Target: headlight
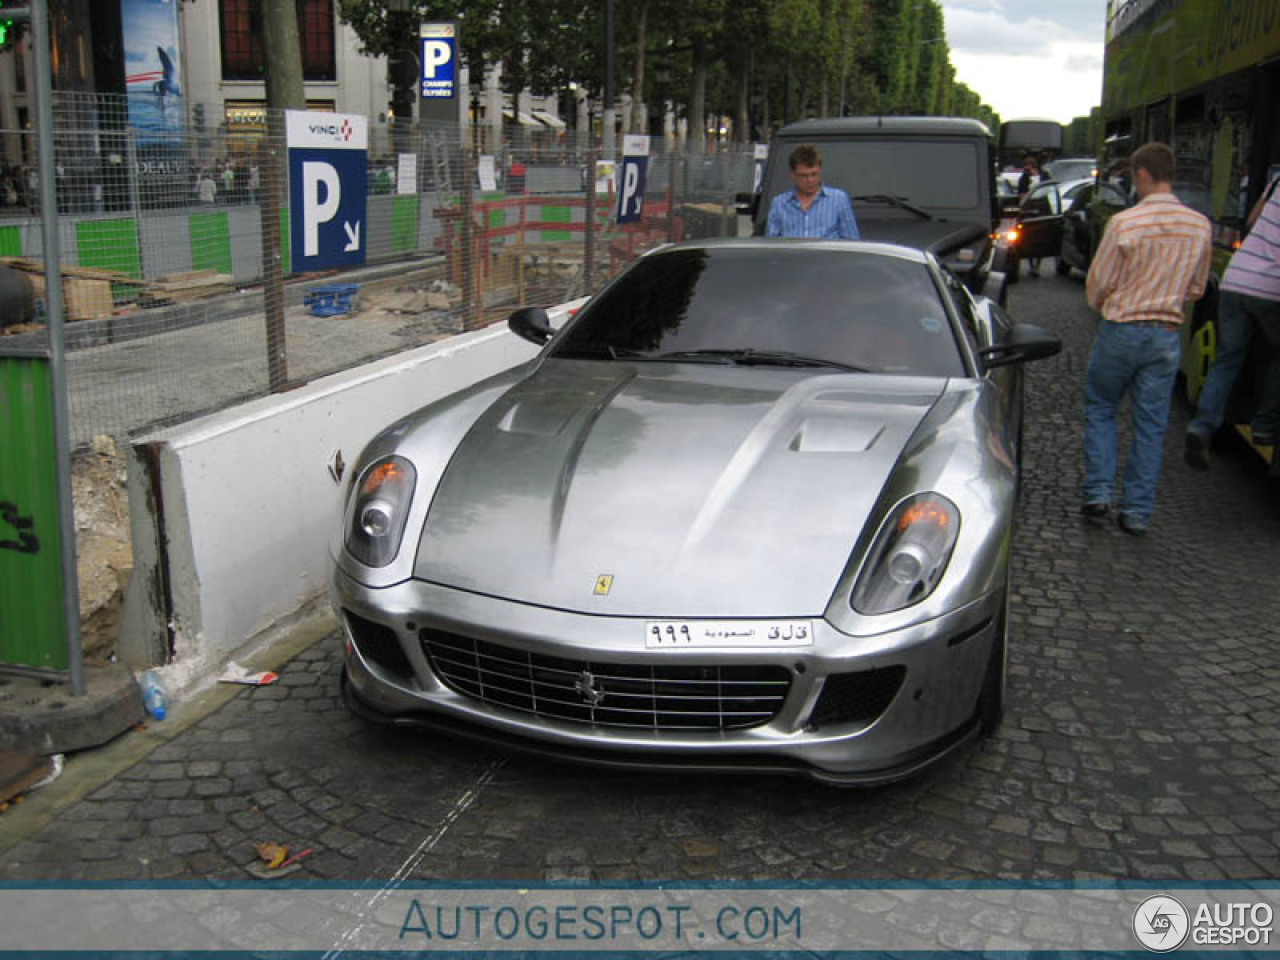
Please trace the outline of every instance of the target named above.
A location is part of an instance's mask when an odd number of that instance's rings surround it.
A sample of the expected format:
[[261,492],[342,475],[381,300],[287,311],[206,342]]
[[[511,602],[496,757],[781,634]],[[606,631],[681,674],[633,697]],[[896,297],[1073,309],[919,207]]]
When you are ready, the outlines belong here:
[[888,613],[922,601],[932,592],[943,575],[957,538],[960,519],[958,510],[947,498],[935,493],[914,495],[898,506],[880,531],[852,594],[851,603],[858,612],[870,615]]
[[390,456],[377,461],[365,470],[357,485],[346,535],[346,547],[353,557],[370,567],[381,567],[389,563],[397,553],[404,530],[416,480],[416,471],[407,460],[398,456]]

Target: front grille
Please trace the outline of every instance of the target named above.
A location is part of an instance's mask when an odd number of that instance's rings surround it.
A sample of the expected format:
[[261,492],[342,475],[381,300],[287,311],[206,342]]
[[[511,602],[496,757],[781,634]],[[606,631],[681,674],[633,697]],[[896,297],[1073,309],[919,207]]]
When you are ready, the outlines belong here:
[[881,715],[896,695],[905,678],[906,668],[898,666],[832,675],[826,678],[822,691],[811,713],[811,722],[818,725],[859,722],[868,725]]
[[773,665],[714,665],[628,664],[547,656],[428,629],[421,634],[423,649],[435,674],[452,690],[488,703],[543,717],[594,725],[667,731],[743,729],[767,723],[777,714],[789,690],[790,674],[784,667]]

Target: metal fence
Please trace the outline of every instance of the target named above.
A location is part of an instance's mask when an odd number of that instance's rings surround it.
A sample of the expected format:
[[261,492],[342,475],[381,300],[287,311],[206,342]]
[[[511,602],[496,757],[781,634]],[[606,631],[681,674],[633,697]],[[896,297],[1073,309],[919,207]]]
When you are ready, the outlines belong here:
[[[697,157],[682,156],[656,141],[650,154],[643,215],[635,223],[616,223],[616,198],[598,147],[518,135],[484,153],[457,127],[410,125],[372,131],[368,150],[365,260],[360,267],[317,275],[291,272],[286,143],[262,127],[198,132],[180,124],[141,124],[124,97],[60,94],[55,103],[58,228],[62,252],[71,445],[79,449],[101,433],[123,439],[162,423],[177,422],[504,318],[516,305],[556,303],[592,292],[645,249],[676,239],[738,233],[733,195],[751,189],[753,160],[749,149],[724,147]],[[34,136],[30,130],[0,130],[0,261],[27,271],[40,294],[45,284]],[[40,317],[33,326],[7,326],[3,343],[44,336]],[[166,110],[162,97],[149,109]]]

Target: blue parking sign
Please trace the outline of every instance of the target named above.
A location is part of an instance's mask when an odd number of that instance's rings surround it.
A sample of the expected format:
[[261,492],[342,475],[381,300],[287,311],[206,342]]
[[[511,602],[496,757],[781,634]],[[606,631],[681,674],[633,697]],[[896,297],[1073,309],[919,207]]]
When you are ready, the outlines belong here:
[[638,220],[642,215],[647,169],[647,157],[624,157],[622,161],[618,199],[617,223],[632,222]]
[[625,135],[618,191],[618,203],[615,221],[620,224],[637,221],[642,215],[645,190],[649,144],[649,137],[645,135]]
[[290,193],[291,264],[293,272],[307,272],[361,264],[366,259],[367,123],[365,116],[296,111],[286,111]]
[[456,92],[457,37],[455,24],[450,23],[425,23],[420,26],[421,97],[425,99],[454,99]]

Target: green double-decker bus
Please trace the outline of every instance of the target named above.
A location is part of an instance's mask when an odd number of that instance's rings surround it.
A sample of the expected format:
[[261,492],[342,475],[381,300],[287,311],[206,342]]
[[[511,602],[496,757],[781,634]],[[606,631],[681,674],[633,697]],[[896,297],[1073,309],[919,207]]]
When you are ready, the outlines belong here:
[[[1208,216],[1214,225],[1214,277],[1219,276],[1244,234],[1246,214],[1272,177],[1280,173],[1280,0],[1109,0],[1102,102],[1104,164],[1113,165],[1142,143],[1158,140],[1172,145],[1177,161],[1175,192],[1184,202]],[[1188,399],[1196,400],[1211,362],[1215,346],[1216,282],[1205,299],[1196,305],[1190,324],[1184,324],[1183,370]],[[1233,423],[1245,423],[1258,397],[1259,363],[1249,362],[1242,373],[1228,415]],[[1247,427],[1237,427],[1247,440]]]

